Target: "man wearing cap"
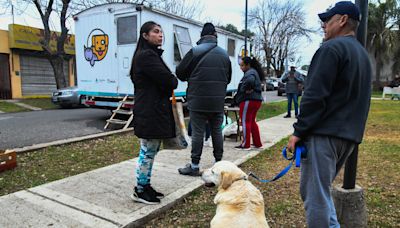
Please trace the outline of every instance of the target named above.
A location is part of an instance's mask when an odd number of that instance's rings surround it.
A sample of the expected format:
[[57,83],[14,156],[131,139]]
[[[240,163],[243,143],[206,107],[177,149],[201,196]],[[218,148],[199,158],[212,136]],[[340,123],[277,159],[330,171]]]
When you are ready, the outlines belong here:
[[290,70],[290,71],[285,74],[282,78],[281,81],[286,83],[285,88],[285,92],[287,96],[288,102],[288,108],[287,115],[283,117],[286,118],[290,118],[291,116],[291,107],[292,101],[293,99],[295,114],[296,119],[298,115],[298,102],[299,86],[304,80],[302,76],[299,72],[296,71],[296,67],[291,65]]
[[300,191],[305,208],[308,227],[340,227],[337,218],[330,192],[331,185],[340,169],[357,144],[361,143],[370,106],[371,86],[371,65],[365,48],[356,40],[355,36],[360,18],[359,8],[350,1],[342,1],[335,4],[335,6],[326,12],[318,15],[322,22],[322,27],[324,31],[324,42],[313,56],[306,80],[304,93],[300,105],[301,111],[294,126],[294,133],[289,139],[287,147],[288,151],[294,151],[296,144],[303,143],[307,149],[307,157],[301,160],[301,170]]
[[188,106],[192,130],[192,139],[191,162],[183,168],[178,169],[179,173],[183,175],[200,176],[199,165],[203,147],[204,133],[206,121],[210,124],[214,157],[216,162],[221,160],[223,155],[223,139],[221,126],[224,114],[224,106],[227,86],[231,80],[231,63],[227,52],[223,49],[217,46],[217,34],[213,23],[205,23],[201,32],[201,37],[196,46],[191,49],[184,57],[176,69],[176,75],[180,80],[188,82],[187,95]]

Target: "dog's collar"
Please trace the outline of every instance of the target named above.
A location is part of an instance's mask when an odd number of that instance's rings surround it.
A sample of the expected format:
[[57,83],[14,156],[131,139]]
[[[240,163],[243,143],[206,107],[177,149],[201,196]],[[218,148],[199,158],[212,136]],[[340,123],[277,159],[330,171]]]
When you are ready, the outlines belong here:
[[248,180],[248,176],[246,175],[247,176],[242,176],[242,177],[235,180],[234,182],[237,181],[243,180],[247,181]]

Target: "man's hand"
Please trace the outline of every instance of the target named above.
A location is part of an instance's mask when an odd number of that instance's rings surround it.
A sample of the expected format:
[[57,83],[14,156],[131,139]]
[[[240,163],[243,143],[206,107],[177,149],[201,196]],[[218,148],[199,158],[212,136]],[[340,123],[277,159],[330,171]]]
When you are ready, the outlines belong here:
[[295,146],[297,142],[301,141],[301,138],[297,137],[298,136],[291,135],[288,142],[287,149],[289,152],[293,153],[295,150]]

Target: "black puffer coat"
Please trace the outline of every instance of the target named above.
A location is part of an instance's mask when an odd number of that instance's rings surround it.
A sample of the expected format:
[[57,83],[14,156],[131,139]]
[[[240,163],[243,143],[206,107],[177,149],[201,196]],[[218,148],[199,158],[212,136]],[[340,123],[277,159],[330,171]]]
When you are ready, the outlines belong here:
[[175,126],[170,98],[174,89],[177,87],[178,82],[176,78],[171,72],[161,57],[163,50],[146,45],[144,49],[138,53],[131,70],[131,78],[134,85],[135,104],[134,109],[134,118],[133,122],[135,135],[144,139],[158,139],[171,138],[175,137]]
[[[226,51],[220,47],[217,46],[217,38],[214,36],[207,36],[202,37],[197,43],[198,45],[191,49],[185,56],[176,69],[176,73],[178,78],[183,81],[188,81],[187,95],[188,105],[188,109],[192,111],[205,112],[223,112],[227,86],[230,82],[232,72],[230,59]],[[199,59],[199,55],[204,57]]]

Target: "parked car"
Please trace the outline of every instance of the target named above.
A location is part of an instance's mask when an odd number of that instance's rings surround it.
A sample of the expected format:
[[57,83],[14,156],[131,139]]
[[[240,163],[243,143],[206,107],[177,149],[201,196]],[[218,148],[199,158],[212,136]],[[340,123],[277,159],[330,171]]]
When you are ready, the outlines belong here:
[[277,94],[278,96],[282,96],[285,92],[285,83],[284,83],[281,81],[279,81],[278,84]]
[[267,79],[266,80],[263,84],[262,82],[262,86],[263,90],[267,91],[271,91],[274,90],[274,85],[271,80]]
[[52,103],[53,103],[62,107],[63,108],[69,108],[74,107],[83,106],[82,102],[81,102],[83,98],[78,92],[78,88],[76,87],[67,87],[65,88],[59,89],[56,91],[52,93],[52,97],[51,99]]
[[278,89],[279,79],[274,77],[270,77],[269,79],[273,85],[274,87],[274,89]]

